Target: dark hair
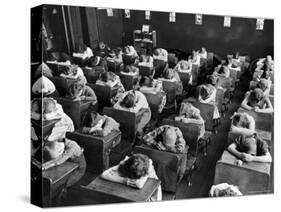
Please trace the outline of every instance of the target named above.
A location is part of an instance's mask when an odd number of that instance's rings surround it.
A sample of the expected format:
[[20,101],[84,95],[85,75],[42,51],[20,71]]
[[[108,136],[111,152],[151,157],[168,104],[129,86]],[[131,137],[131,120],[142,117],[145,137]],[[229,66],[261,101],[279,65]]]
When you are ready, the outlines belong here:
[[153,81],[153,79],[152,78],[147,76],[143,76],[140,80],[139,85],[142,86],[152,87]]
[[258,103],[263,97],[263,91],[259,88],[255,88],[255,89],[251,91],[249,97],[248,101],[251,107],[252,106],[256,106]]
[[199,94],[203,100],[206,100],[209,96],[208,88],[205,86],[201,86],[199,89]]
[[173,76],[172,73],[173,70],[166,67],[165,66],[165,70],[163,72],[163,77],[166,79],[172,79]]
[[239,124],[241,115],[240,114],[236,114],[233,118],[233,125],[236,126]]
[[111,78],[110,77],[108,72],[102,72],[100,75],[100,77],[101,81],[105,82],[109,82],[107,81]]
[[246,136],[244,135],[239,137],[238,139],[241,141],[242,145],[239,145],[239,147],[238,151],[244,152],[247,153],[250,149],[250,147],[245,145],[243,145],[243,141],[244,141],[250,137],[254,137],[252,138],[256,139],[257,148],[256,149],[256,156],[262,156],[266,154],[269,150],[269,147],[266,141],[261,138],[260,138],[256,133],[251,136]]
[[208,75],[206,78],[206,83],[209,84],[216,86],[215,85],[217,84],[218,80],[215,76],[211,75]]
[[119,172],[121,176],[132,179],[138,179],[148,174],[149,166],[149,157],[143,154],[134,154],[127,160],[122,164],[119,165],[118,172]]
[[135,98],[134,94],[130,93],[128,93],[120,103],[120,106],[127,108],[132,108],[135,104]]
[[69,90],[69,95],[73,98],[79,97],[78,95],[81,90],[84,90],[84,85],[81,83],[72,83],[74,84],[70,85]]

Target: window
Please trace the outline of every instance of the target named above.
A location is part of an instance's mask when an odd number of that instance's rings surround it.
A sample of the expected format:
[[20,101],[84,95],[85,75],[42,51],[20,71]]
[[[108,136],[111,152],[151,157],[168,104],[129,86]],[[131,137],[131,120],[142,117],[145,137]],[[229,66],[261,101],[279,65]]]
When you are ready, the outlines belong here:
[[224,19],[224,27],[231,27],[231,17],[229,16],[225,16]]
[[107,16],[113,16],[113,10],[114,9],[110,8],[105,9],[107,10]]
[[125,10],[125,18],[130,18],[131,17],[130,12],[130,10]]
[[150,11],[145,11],[145,18],[146,20],[150,20],[151,19],[151,15]]
[[260,18],[257,18],[256,27],[257,30],[263,30],[264,26],[264,19]]
[[169,15],[169,22],[176,22],[176,13],[174,12],[170,12]]
[[195,24],[201,25],[202,23],[202,14],[196,14],[195,19]]

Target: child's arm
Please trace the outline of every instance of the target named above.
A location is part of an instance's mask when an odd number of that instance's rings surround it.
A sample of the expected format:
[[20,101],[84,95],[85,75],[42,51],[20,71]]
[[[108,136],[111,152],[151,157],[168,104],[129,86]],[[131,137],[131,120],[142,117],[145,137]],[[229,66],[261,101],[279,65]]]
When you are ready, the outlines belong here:
[[272,158],[269,152],[264,155],[262,156],[252,156],[251,161],[256,162],[264,162],[267,163],[265,162],[270,163],[272,162]]
[[256,112],[271,113],[273,112],[273,107],[268,97],[267,96],[264,103],[266,108],[256,110],[258,111]]
[[229,145],[227,150],[234,155],[240,159],[242,159],[242,157],[243,157],[241,152],[237,150],[237,144],[235,143],[233,143]]
[[253,107],[249,106],[248,104],[248,100],[249,94],[247,94],[244,99],[242,103],[241,102],[241,107],[247,110],[253,110]]

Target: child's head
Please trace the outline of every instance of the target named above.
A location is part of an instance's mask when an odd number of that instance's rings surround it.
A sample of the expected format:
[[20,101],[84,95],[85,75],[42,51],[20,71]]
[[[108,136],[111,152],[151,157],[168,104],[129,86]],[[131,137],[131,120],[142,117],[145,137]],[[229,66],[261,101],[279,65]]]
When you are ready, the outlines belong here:
[[260,88],[256,88],[250,92],[249,99],[248,98],[249,105],[253,107],[257,105],[262,98],[264,97],[263,92]]
[[32,100],[31,105],[31,111],[37,113],[41,113],[42,103],[42,99],[40,98],[36,98]]
[[201,86],[199,90],[199,94],[203,100],[205,100],[210,96],[210,92],[209,88],[205,86]]
[[77,44],[76,51],[80,53],[82,53],[86,51],[87,47],[84,43],[81,42]]
[[255,133],[255,134],[248,136],[241,136],[239,137],[241,145],[239,147],[239,151],[244,152],[248,154],[250,154],[254,156],[260,156],[265,155],[268,151],[269,148],[267,142],[262,139]]
[[101,72],[100,79],[100,80],[104,82],[108,82],[110,78],[109,72],[103,72],[102,74]]
[[153,51],[153,55],[158,56],[160,55],[160,49],[159,48],[155,48]]
[[168,127],[168,129],[167,127],[163,133],[162,138],[163,136],[163,145],[169,148],[171,148],[175,147],[176,140],[177,136],[175,131],[174,128],[170,127]]
[[99,42],[99,47],[100,49],[104,49],[105,47],[105,46],[104,42],[100,41],[102,42]]
[[206,78],[206,83],[209,84],[213,85],[214,86],[217,84],[218,80],[218,78],[217,78],[213,75],[208,75]]
[[148,174],[149,166],[149,157],[143,154],[133,154],[132,156],[123,163],[119,165],[118,172],[119,172],[121,176],[131,179],[138,179],[147,175]]
[[152,87],[153,81],[153,79],[152,78],[147,76],[143,76],[140,80],[139,84],[142,88],[142,86]]
[[43,150],[43,161],[44,163],[49,161],[55,159],[63,153],[65,148],[65,143],[62,141],[51,141],[53,142],[48,142],[44,145]]
[[135,103],[135,97],[134,93],[130,93],[132,92],[128,93],[120,103],[121,106],[126,108],[130,108],[134,107]]
[[49,98],[45,97],[44,99],[43,97],[43,114],[46,114],[56,111],[56,102],[53,98]]
[[99,66],[101,64],[102,60],[102,58],[98,56],[94,56],[90,58],[89,61],[89,65],[92,67]]
[[85,86],[83,83],[75,82],[77,83],[73,83],[69,88],[69,93],[72,98],[77,98],[81,96],[82,96]]
[[263,91],[265,91],[268,87],[268,81],[266,79],[262,79],[258,82],[257,87],[259,88]]
[[169,68],[165,68],[165,70],[163,72],[163,78],[168,79],[172,79],[173,77],[173,70]]

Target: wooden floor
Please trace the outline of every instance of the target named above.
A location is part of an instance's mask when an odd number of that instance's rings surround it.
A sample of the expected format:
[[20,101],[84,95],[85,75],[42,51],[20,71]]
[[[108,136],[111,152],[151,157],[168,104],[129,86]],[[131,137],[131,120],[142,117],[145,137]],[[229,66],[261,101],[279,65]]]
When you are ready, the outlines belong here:
[[[182,180],[178,187],[176,194],[163,193],[163,200],[182,199],[192,198],[207,197],[211,186],[213,185],[215,166],[217,161],[220,157],[222,153],[227,147],[227,138],[230,126],[230,118],[234,112],[238,109],[242,101],[244,94],[248,87],[248,80],[245,80],[240,83],[239,89],[235,93],[228,110],[222,120],[218,130],[218,134],[212,134],[212,142],[209,146],[207,156],[205,156],[202,154],[199,160],[199,169],[195,171],[192,177],[192,185],[188,187],[186,180]],[[78,185],[86,185],[90,183],[96,176],[87,172]],[[72,196],[71,200],[74,198],[76,203],[83,202],[83,199],[79,200],[79,194],[76,198]]]

